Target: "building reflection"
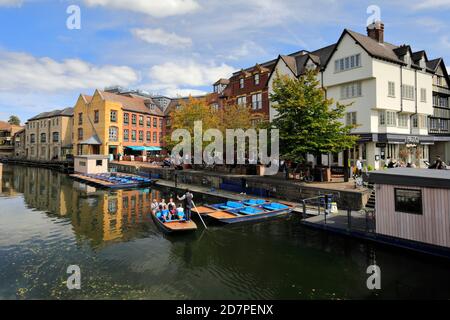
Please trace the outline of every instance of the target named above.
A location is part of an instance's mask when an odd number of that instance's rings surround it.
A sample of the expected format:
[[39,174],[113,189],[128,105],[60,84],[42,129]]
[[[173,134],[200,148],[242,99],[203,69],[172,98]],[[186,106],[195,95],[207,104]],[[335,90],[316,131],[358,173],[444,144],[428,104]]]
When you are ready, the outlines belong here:
[[56,217],[69,220],[78,240],[88,239],[93,247],[101,246],[116,241],[127,241],[143,236],[148,236],[148,232],[157,232],[150,214],[150,205],[154,198],[161,199],[160,191],[147,189],[133,190],[120,190],[112,192],[98,189],[75,181],[63,174],[45,169],[16,166],[4,166],[1,178],[1,196],[9,196],[23,194],[25,203],[29,208],[44,212],[50,217]]

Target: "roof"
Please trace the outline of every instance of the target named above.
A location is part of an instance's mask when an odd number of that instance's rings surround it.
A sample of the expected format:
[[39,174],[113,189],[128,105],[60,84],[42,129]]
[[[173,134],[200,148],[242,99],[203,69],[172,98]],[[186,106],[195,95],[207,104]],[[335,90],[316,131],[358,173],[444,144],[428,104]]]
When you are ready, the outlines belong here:
[[[123,109],[129,111],[137,112],[147,114],[163,116],[163,113],[150,98],[146,98],[132,94],[128,95],[130,96],[111,93],[112,92],[99,91],[104,100],[120,103]],[[151,105],[155,105],[155,108],[151,109]]]
[[13,129],[21,130],[25,127],[15,125],[11,125],[10,123],[4,121],[0,121],[0,130],[5,131],[10,131],[8,132],[15,130]]
[[102,143],[99,137],[96,134],[83,141],[78,143],[80,145],[102,145]]
[[222,84],[227,85],[231,82],[230,81],[229,79],[222,79],[224,78],[220,79],[216,82],[215,81],[214,85]]
[[171,101],[165,111],[164,114],[166,116],[172,112],[177,106],[188,101],[190,98],[199,99],[204,99],[208,96],[205,95],[201,95],[203,96],[197,96],[181,97],[173,99]]
[[74,112],[74,108],[64,108],[66,109],[55,110],[48,112],[44,112],[37,115],[27,120],[30,121],[38,120],[42,119],[55,117],[64,116],[70,117],[73,116]]
[[414,187],[443,188],[450,189],[450,170],[421,169],[409,168],[394,168],[381,171],[375,171],[370,174],[369,178],[370,182],[377,184],[396,185]]

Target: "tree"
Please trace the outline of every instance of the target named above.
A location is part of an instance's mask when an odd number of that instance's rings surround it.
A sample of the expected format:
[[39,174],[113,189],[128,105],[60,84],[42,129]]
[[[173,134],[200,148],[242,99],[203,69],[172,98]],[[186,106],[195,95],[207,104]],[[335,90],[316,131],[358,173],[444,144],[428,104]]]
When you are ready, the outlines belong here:
[[14,116],[16,115],[11,115],[8,121],[8,123],[12,125],[15,125],[19,126],[21,122],[19,118],[20,117]]
[[350,134],[355,126],[342,124],[347,105],[343,105],[326,98],[324,90],[320,86],[316,71],[309,71],[298,79],[294,79],[287,76],[277,76],[273,85],[273,92],[270,97],[278,114],[277,118],[270,125],[280,130],[280,151],[284,158],[298,163],[306,161],[306,154],[319,155],[329,153],[336,153],[353,147],[359,137]]
[[[217,112],[210,107],[205,99],[200,99],[189,97],[188,101],[182,101],[179,108],[175,110],[171,113],[171,130],[184,129],[188,130],[191,136],[194,137],[194,123],[197,121],[202,121],[202,133],[209,129],[215,129],[219,128],[220,120]],[[169,149],[173,148],[178,142],[171,141],[171,137],[170,135],[165,138]]]
[[219,110],[218,115],[220,119],[220,123],[219,130],[225,135],[227,129],[241,129],[246,130],[252,127],[251,119],[251,115],[250,108],[246,106],[242,105],[228,105],[223,108]]

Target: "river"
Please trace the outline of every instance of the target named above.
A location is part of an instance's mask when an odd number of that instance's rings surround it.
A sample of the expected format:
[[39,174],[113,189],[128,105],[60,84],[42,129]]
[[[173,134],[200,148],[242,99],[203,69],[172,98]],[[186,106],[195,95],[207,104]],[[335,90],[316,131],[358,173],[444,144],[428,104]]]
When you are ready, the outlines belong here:
[[[166,198],[177,193],[170,189],[147,189],[110,192],[93,188],[72,180],[69,176],[45,169],[3,165],[0,188],[0,299],[410,299],[450,299],[450,261],[325,233],[304,227],[297,216],[262,223],[230,227],[212,226],[206,231],[198,222],[199,230],[193,234],[170,236],[162,234],[151,219],[148,209],[153,198]],[[367,267],[375,263],[381,269],[381,290],[367,289]],[[69,265],[78,265],[81,271],[81,290],[69,290],[66,285]],[[196,193],[197,204],[220,202],[221,198],[205,197]]]

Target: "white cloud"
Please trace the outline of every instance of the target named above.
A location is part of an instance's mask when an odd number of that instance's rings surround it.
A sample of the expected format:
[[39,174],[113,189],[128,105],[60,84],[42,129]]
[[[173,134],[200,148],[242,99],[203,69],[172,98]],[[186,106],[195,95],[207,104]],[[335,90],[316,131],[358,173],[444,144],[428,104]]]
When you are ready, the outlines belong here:
[[253,41],[249,40],[251,41],[244,42],[240,47],[231,50],[230,54],[224,56],[220,55],[219,56],[219,57],[223,57],[230,60],[238,60],[245,57],[252,56],[260,56],[266,54],[266,52],[263,47],[259,46],[258,44]]
[[226,78],[230,77],[234,69],[233,67],[225,64],[218,65],[212,64],[202,64],[192,61],[188,61],[186,62],[168,62],[158,65],[153,66],[150,71],[150,76],[154,83],[169,84],[172,86],[189,86],[193,87],[208,86],[212,84],[221,78]]
[[195,0],[126,0],[128,1],[120,0],[83,0],[89,6],[100,6],[115,9],[137,12],[159,18],[178,15],[181,15],[194,12],[200,8],[199,3]]
[[449,8],[450,6],[450,0],[425,0],[421,1],[413,7],[413,8],[417,10],[428,9],[438,9]]
[[55,92],[61,90],[73,90],[102,88],[106,86],[115,85],[127,86],[136,82],[139,78],[137,73],[129,67],[125,66],[115,66],[111,65],[95,66],[87,62],[77,59],[67,59],[60,62],[47,57],[38,58],[26,53],[0,51],[0,70],[2,70],[2,75],[0,78],[0,91],[20,91],[25,90]]
[[23,4],[23,0],[0,0],[0,7],[19,7]]
[[152,44],[159,44],[164,46],[175,47],[189,47],[192,45],[192,41],[190,38],[184,37],[179,36],[174,33],[165,32],[164,30],[160,29],[141,29],[138,28],[130,30],[133,36],[145,42]]
[[418,24],[419,24],[427,28],[427,30],[434,32],[437,32],[445,28],[446,28],[446,24],[442,21],[431,17],[424,17],[416,20]]

